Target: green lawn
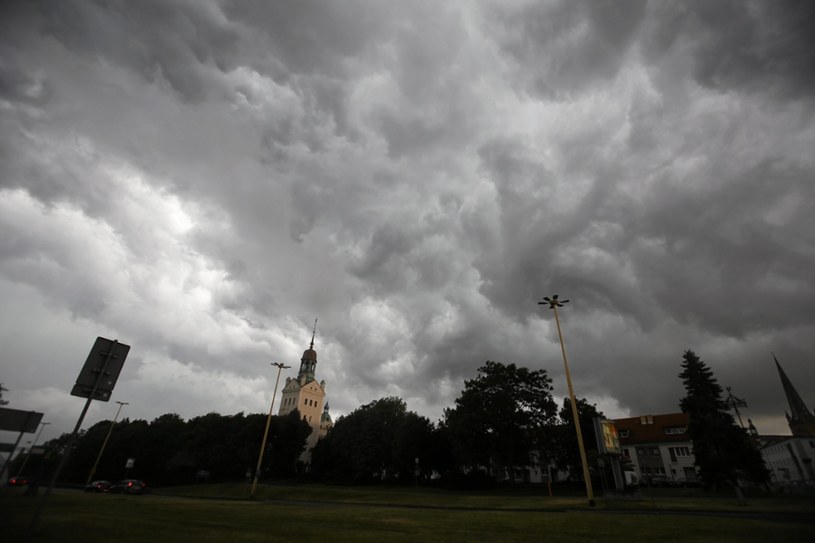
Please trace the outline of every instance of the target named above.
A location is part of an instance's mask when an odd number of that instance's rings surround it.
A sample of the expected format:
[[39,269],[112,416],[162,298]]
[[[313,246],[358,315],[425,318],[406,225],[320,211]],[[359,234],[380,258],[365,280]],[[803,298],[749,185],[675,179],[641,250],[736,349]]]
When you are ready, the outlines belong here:
[[[638,541],[763,541],[815,541],[815,525],[799,513],[811,512],[811,501],[799,500],[762,503],[753,510],[768,512],[798,510],[795,517],[777,517],[773,520],[737,517],[665,513],[655,514],[651,504],[646,512],[615,511],[613,502],[603,500],[590,512],[580,498],[547,498],[497,492],[477,495],[397,489],[324,487],[259,487],[259,500],[247,501],[244,485],[208,485],[171,491],[223,495],[244,494],[230,499],[183,498],[156,493],[144,496],[97,495],[59,489],[52,494],[32,540],[26,534],[39,498],[5,490],[0,495],[0,519],[4,541],[81,542],[156,542],[195,541],[206,542],[317,541],[393,543],[403,541],[467,542],[472,541],[507,542],[520,541],[574,542],[581,541],[623,542]],[[486,509],[443,509],[438,506],[477,507]],[[306,502],[286,503],[265,498],[302,500]],[[373,503],[403,504],[396,507],[381,507]],[[709,503],[702,503],[707,511],[716,509]],[[511,506],[522,510],[500,510]]]

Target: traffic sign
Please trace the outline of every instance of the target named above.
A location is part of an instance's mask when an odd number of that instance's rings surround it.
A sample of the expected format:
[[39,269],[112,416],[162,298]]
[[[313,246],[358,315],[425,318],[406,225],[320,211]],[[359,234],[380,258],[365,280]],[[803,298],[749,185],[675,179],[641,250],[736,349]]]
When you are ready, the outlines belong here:
[[92,399],[108,402],[130,348],[130,346],[98,336],[77,379],[76,383],[71,391],[71,395],[88,398],[93,394]]

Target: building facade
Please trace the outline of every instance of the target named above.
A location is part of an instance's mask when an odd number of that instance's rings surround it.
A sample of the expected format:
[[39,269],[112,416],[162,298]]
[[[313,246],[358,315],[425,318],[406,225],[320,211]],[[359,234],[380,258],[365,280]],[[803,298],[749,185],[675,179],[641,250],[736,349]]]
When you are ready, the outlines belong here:
[[306,448],[300,459],[307,463],[310,459],[311,451],[321,437],[326,435],[332,424],[326,401],[325,381],[316,382],[317,353],[314,349],[314,334],[313,334],[310,346],[303,354],[297,378],[287,378],[282,393],[278,415],[283,416],[287,415],[296,409],[303,420],[311,426],[312,431],[307,440]]
[[641,484],[694,484],[698,481],[692,449],[692,443],[688,434],[689,417],[685,412],[659,415],[647,415],[613,420],[619,437],[623,461],[629,472],[626,477],[628,483]]
[[759,438],[761,446],[760,450],[766,466],[770,471],[772,484],[777,487],[794,487],[815,486],[815,445],[815,438],[808,438],[789,436],[762,436]]

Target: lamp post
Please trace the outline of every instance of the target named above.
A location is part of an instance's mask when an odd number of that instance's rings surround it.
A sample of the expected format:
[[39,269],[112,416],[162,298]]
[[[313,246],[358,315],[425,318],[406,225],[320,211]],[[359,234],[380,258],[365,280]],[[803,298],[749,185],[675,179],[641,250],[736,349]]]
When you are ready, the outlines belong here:
[[119,404],[116,414],[109,428],[108,432],[99,452],[95,462],[89,473],[86,483],[86,485],[90,483],[95,473],[107,443],[111,435],[121,410],[124,406],[130,404],[127,402],[122,402],[118,401],[115,403]]
[[554,312],[562,353],[571,405],[583,471],[588,501],[589,506],[594,507],[595,503],[588,464],[579,419],[577,406],[569,371],[566,352],[561,330],[557,308],[568,302],[570,300],[558,300],[558,294],[554,294],[551,299],[548,297],[544,297],[542,302],[538,302],[539,305],[548,305]]
[[271,365],[277,367],[278,369],[276,381],[265,428],[253,481],[250,493],[250,498],[254,498],[260,472],[262,461],[271,421],[274,403],[278,386],[281,370],[290,368],[291,367],[280,363],[271,363]]
[[31,452],[38,440],[45,426],[51,424],[47,422],[40,422],[41,427],[29,449],[28,453],[21,466],[18,473],[17,477],[20,478],[24,472],[24,470],[28,461],[31,456]]

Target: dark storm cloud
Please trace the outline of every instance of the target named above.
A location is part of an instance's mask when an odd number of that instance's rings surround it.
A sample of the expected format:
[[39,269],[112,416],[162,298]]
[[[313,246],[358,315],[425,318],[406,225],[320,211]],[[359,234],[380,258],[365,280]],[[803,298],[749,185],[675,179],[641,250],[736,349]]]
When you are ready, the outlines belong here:
[[[777,379],[767,353],[774,350],[809,398],[815,296],[808,275],[814,263],[811,71],[809,12],[802,3],[490,2],[477,3],[192,2],[14,3],[0,24],[1,216],[0,289],[20,288],[11,299],[65,335],[108,333],[133,342],[133,364],[123,381],[149,417],[173,410],[190,417],[208,411],[263,411],[268,405],[268,360],[297,364],[319,316],[316,345],[332,408],[342,414],[381,396],[397,395],[435,419],[486,359],[548,369],[559,397],[565,393],[553,315],[536,301],[555,292],[572,299],[562,316],[577,393],[603,403],[610,416],[675,411],[682,392],[677,375],[682,351],[691,347],[766,420],[781,420],[780,396],[763,385]],[[25,390],[61,390],[62,382],[37,383],[17,372]],[[19,327],[9,327],[5,343],[19,342]],[[51,405],[68,405],[56,391],[47,393]]]
[[815,6],[804,0],[782,0],[775,2],[742,2],[734,1],[665,3],[655,8],[654,24],[650,27],[644,40],[643,52],[650,61],[658,62],[673,49],[689,48],[694,64],[694,75],[701,84],[723,90],[742,90],[771,93],[783,98],[808,98],[815,90],[815,38],[810,30],[815,22]]
[[38,4],[41,15],[40,32],[52,36],[65,46],[81,55],[105,60],[116,66],[129,68],[150,82],[167,82],[171,88],[186,100],[200,101],[212,90],[216,81],[205,73],[211,69],[230,71],[235,65],[239,36],[234,26],[226,25],[216,6],[182,2],[172,3],[149,0],[141,3],[136,10],[126,2],[111,2],[103,6],[88,2],[43,2]]
[[519,9],[500,5],[495,8],[499,30],[501,47],[518,63],[517,75],[521,81],[527,81],[530,91],[546,99],[566,99],[572,93],[582,92],[615,77],[625,61],[627,53],[635,41],[645,13],[646,2],[642,0],[627,0],[619,2],[530,2]]
[[[673,187],[658,189],[651,194],[647,215],[637,218],[636,231],[649,233],[649,238],[655,242],[650,250],[636,251],[632,260],[643,267],[643,286],[677,321],[701,325],[713,332],[740,338],[753,331],[769,327],[777,329],[815,324],[815,291],[805,272],[814,257],[807,248],[813,246],[815,222],[803,205],[789,201],[789,194],[806,194],[811,172],[781,161],[761,162],[736,174],[738,178],[712,179],[708,186],[695,193],[684,193]],[[785,216],[782,224],[775,223],[768,215],[773,208],[782,209]],[[771,304],[751,303],[759,300],[772,300]]]

